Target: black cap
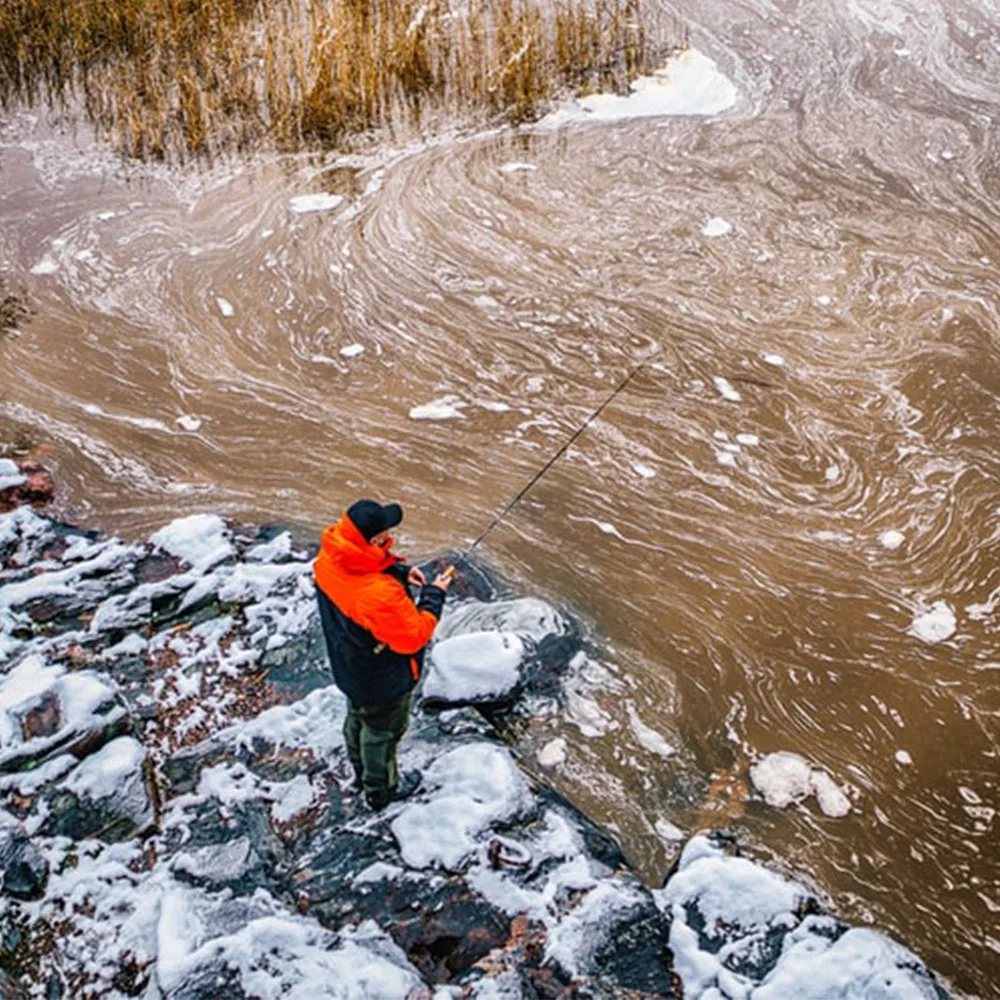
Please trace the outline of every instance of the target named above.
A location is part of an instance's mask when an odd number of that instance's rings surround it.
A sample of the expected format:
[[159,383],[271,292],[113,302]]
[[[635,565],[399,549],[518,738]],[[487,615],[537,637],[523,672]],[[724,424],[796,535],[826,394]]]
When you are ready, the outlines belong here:
[[369,541],[378,534],[401,523],[403,516],[402,507],[397,503],[382,505],[373,500],[363,499],[357,501],[348,508],[347,515],[365,539]]

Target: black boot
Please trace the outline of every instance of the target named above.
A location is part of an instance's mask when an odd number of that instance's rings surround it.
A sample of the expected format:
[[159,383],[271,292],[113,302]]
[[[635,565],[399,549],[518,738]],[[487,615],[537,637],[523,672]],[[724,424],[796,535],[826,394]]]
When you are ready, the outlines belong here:
[[366,799],[371,809],[378,811],[391,803],[409,798],[420,788],[422,781],[422,775],[416,771],[404,772],[399,776],[396,787],[386,796],[376,797],[366,795]]

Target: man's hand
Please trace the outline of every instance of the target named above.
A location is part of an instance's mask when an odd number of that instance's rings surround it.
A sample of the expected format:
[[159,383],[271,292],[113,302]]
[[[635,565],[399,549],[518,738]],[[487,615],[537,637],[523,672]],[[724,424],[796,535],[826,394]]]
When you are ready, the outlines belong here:
[[446,593],[453,583],[455,572],[454,567],[448,567],[445,571],[437,575],[432,582],[432,585],[440,589]]
[[427,583],[425,574],[417,567],[412,567],[409,571],[407,579],[409,584],[416,587],[422,587]]

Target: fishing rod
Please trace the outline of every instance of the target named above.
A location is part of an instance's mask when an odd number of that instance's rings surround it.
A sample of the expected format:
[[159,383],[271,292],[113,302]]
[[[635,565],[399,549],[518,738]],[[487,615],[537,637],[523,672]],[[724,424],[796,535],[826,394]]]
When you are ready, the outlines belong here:
[[[609,395],[601,403],[575,430],[572,434],[544,465],[536,471],[517,494],[507,502],[489,524],[464,551],[457,561],[464,561],[507,517],[517,505],[546,474],[612,402],[625,390],[635,377],[661,353],[662,348],[658,348],[654,353],[635,366]],[[444,572],[449,578],[455,574],[456,568],[453,564]]]

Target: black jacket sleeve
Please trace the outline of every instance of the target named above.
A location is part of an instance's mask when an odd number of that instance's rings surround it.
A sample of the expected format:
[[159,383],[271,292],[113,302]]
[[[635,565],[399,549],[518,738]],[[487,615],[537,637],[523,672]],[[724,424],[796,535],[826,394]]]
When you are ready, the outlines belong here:
[[434,615],[436,618],[440,619],[446,595],[445,591],[431,584],[427,584],[422,588],[420,597],[417,603],[418,610],[427,611]]

